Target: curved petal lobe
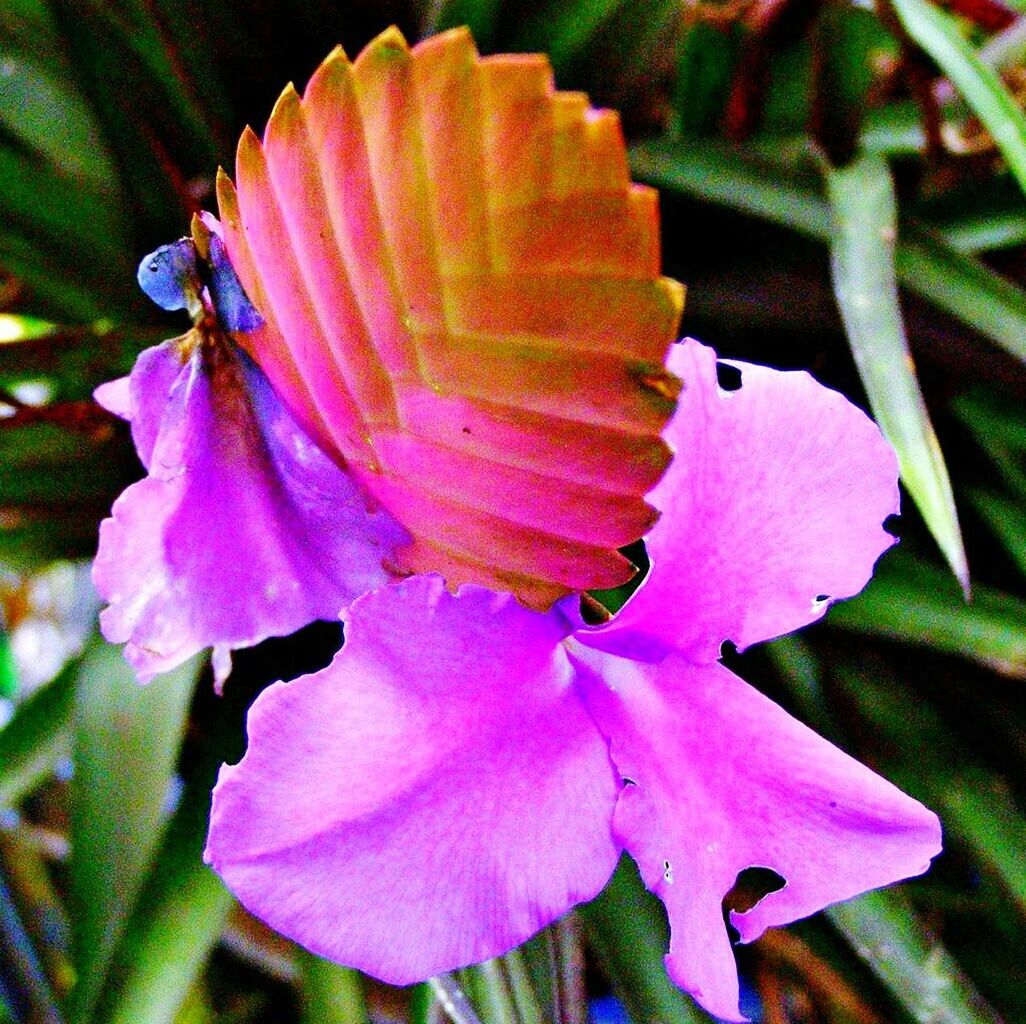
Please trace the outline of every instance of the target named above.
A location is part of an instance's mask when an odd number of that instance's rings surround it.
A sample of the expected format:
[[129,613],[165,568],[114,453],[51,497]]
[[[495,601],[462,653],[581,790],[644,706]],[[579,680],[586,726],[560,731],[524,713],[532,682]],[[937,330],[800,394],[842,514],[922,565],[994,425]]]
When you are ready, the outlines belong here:
[[[143,681],[171,668],[208,645],[229,648],[251,645],[271,635],[284,635],[317,618],[333,619],[346,602],[388,579],[381,560],[405,534],[385,513],[368,514],[356,485],[300,432],[247,357],[197,345],[184,365],[178,344],[170,342],[141,354],[131,377],[129,407],[135,439],[150,476],[125,490],[102,525],[93,581],[109,605],[100,619],[107,639],[127,643],[126,654]],[[223,650],[216,663],[223,677],[228,666]]]
[[604,741],[579,698],[561,641],[570,630],[561,615],[531,613],[506,596],[468,585],[454,598],[438,578],[421,576],[389,586],[356,602],[346,615],[346,644],[328,669],[264,691],[249,713],[249,749],[240,764],[223,768],[215,795],[206,857],[244,904],[279,931],[318,953],[398,984],[418,981],[441,971],[503,953],[602,888],[619,855],[609,828],[618,787]]
[[140,461],[149,470],[151,456],[170,397],[171,391],[182,370],[182,359],[179,346],[181,339],[174,339],[143,351],[138,357],[130,376],[108,382],[95,389],[94,398],[106,410],[130,423],[134,442]]
[[876,560],[895,540],[881,525],[899,506],[896,457],[872,422],[841,395],[818,384],[806,372],[783,372],[740,362],[741,389],[728,392],[718,388],[714,351],[690,339],[675,347],[668,366],[685,381],[677,411],[666,434],[677,455],[662,480],[648,496],[663,516],[645,540],[653,566],[649,577],[610,625],[580,637],[585,644],[653,661],[669,650],[678,650],[696,662],[714,662],[724,640],[731,639],[741,648],[792,631],[822,616],[831,600],[853,595],[867,583]]
[[739,1022],[737,975],[720,905],[741,871],[752,866],[769,867],[785,878],[785,887],[766,896],[748,913],[731,915],[743,941],[755,940],[768,927],[788,923],[865,891],[923,872],[940,849],[940,825],[933,813],[806,727],[720,665],[697,666],[674,654],[655,666],[575,647],[593,714],[610,741],[612,758],[622,776],[635,784],[624,787],[614,818],[616,836],[638,863],[644,880],[667,906],[672,934],[667,965],[672,978],[719,1018]]

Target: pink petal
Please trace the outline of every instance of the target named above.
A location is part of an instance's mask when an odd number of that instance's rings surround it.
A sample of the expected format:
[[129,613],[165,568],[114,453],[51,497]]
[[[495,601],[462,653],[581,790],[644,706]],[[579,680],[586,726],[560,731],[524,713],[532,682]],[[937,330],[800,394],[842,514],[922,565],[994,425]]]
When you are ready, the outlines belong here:
[[169,399],[171,390],[182,369],[182,361],[179,355],[179,338],[143,351],[138,357],[130,375],[101,385],[94,391],[94,398],[103,408],[117,416],[130,422],[133,439],[140,460],[148,469],[152,452]]
[[740,390],[725,393],[717,385],[715,353],[690,339],[675,347],[668,366],[685,381],[677,410],[666,435],[677,454],[665,476],[648,497],[663,515],[645,541],[653,564],[650,576],[612,623],[580,639],[594,647],[655,660],[668,649],[681,651],[696,662],[716,660],[723,640],[732,639],[740,648],[792,631],[822,616],[830,600],[850,596],[866,585],[877,557],[895,541],[881,523],[899,508],[896,458],[874,424],[843,396],[818,384],[806,372],[782,372],[751,364],[734,363],[743,373]]
[[129,421],[133,418],[131,403],[130,378],[126,376],[102,384],[94,389],[93,397],[98,404],[107,411],[120,418]]
[[634,783],[623,790],[614,819],[614,832],[638,863],[645,882],[667,904],[672,934],[667,965],[672,978],[714,1015],[738,1022],[738,982],[720,904],[741,871],[754,865],[771,868],[786,879],[785,887],[768,895],[748,913],[731,915],[743,941],[757,939],[767,927],[788,923],[867,890],[923,872],[940,848],[940,823],[930,811],[820,737],[720,665],[697,666],[673,653],[656,666],[577,647],[592,713],[611,742],[611,754],[620,774]]
[[[132,375],[130,408],[134,436],[150,475],[123,492],[101,529],[93,581],[109,605],[100,618],[107,639],[127,643],[126,654],[143,680],[173,667],[204,647],[245,647],[272,635],[285,635],[316,618],[335,618],[343,604],[388,579],[381,560],[405,534],[385,513],[368,514],[357,486],[298,430],[254,365],[220,349],[205,360],[199,345],[184,366],[177,342],[169,342],[141,354]],[[228,667],[222,652],[217,665]]]
[[545,616],[526,610],[511,597],[469,585],[452,597],[437,577],[415,577],[360,599],[346,613],[346,644],[328,669],[264,691],[249,713],[249,749],[240,764],[224,768],[216,788],[206,857],[246,906],[278,930],[318,953],[398,984],[421,980],[436,972],[501,954],[602,888],[619,855],[609,830],[618,787],[606,746],[572,685],[573,674],[561,642],[571,628],[557,610]]

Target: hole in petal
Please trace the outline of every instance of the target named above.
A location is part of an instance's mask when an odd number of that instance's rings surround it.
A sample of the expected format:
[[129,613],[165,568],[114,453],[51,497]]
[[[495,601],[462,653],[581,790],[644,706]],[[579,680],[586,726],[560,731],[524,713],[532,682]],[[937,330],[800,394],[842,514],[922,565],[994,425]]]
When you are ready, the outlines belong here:
[[739,667],[741,663],[741,656],[734,641],[728,639],[721,642],[719,656],[721,661],[728,666]]
[[717,378],[719,387],[721,390],[729,392],[739,390],[742,385],[742,371],[737,367],[718,361],[716,365]]
[[770,868],[758,866],[752,866],[740,871],[733,887],[727,894],[724,900],[725,909],[741,913],[749,911],[767,895],[784,887],[786,883],[784,878]]

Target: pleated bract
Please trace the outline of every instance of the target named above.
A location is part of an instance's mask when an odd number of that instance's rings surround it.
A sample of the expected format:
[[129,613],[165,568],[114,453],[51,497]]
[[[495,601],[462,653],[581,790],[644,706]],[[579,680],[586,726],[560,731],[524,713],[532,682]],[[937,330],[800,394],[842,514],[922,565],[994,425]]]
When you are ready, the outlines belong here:
[[635,570],[617,549],[645,535],[658,514],[644,499],[672,457],[660,434],[674,408],[680,382],[664,367],[683,306],[683,287],[660,275],[657,198],[653,190],[630,182],[619,118],[611,111],[590,109],[584,94],[556,92],[547,58],[533,54],[480,58],[466,29],[435,36],[410,49],[397,29],[380,34],[353,63],[337,48],[315,72],[302,98],[290,85],[277,102],[262,141],[248,129],[238,145],[237,185],[220,173],[218,197],[225,241],[238,275],[265,322],[258,330],[237,335],[305,430],[407,529],[413,540],[395,555],[399,572],[440,571],[451,588],[468,581],[514,592],[524,604],[542,609],[567,592],[624,583]]

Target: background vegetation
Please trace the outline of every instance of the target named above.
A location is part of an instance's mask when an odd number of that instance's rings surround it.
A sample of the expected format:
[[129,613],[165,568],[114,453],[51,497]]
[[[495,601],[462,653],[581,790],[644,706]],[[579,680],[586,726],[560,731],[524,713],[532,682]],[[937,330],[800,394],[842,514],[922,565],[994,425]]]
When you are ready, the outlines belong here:
[[[741,951],[749,1013],[766,1024],[1026,1021],[1026,714],[1026,115],[1026,0],[726,0],[372,1],[305,0],[4,0],[0,15],[0,583],[5,626],[0,641],[0,949],[0,1021],[82,1024],[431,1021],[442,1012],[430,987],[394,991],[295,950],[245,916],[199,860],[215,766],[240,754],[244,711],[261,686],[326,662],[339,630],[322,625],[240,656],[225,699],[211,696],[207,666],[197,663],[140,690],[116,650],[98,641],[87,569],[98,523],[118,491],[140,473],[126,431],[90,402],[93,386],[127,371],[140,348],[184,329],[137,292],[134,269],[139,256],[185,232],[191,210],[212,204],[213,176],[247,122],[260,128],[285,81],[301,84],[337,40],[351,53],[393,21],[412,38],[466,21],[483,51],[546,50],[560,83],[622,110],[636,176],[663,190],[665,271],[690,285],[684,328],[730,356],[806,369],[871,407],[900,454],[907,493],[900,548],[886,557],[871,588],[805,633],[735,659],[742,674],[941,813],[948,849],[927,877],[838,907]],[[664,977],[664,918],[626,863],[600,899],[523,950],[459,978],[486,1024],[634,1020],[683,1024],[705,1019]],[[741,902],[765,882],[753,873],[735,892]]]

